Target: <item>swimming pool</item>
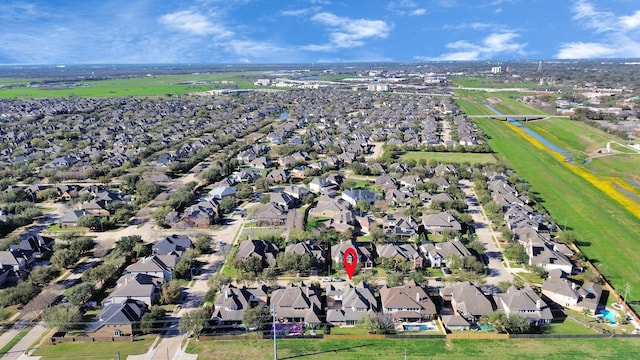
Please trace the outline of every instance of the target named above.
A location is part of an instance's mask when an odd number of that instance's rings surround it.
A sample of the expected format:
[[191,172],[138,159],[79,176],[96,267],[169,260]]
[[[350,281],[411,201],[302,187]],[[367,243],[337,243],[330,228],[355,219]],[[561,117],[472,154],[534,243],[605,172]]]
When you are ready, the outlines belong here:
[[602,315],[604,320],[605,319],[608,320],[609,323],[614,324],[616,323],[616,316],[615,312],[607,310],[608,309],[603,309],[599,311]]
[[406,331],[436,331],[435,327],[430,326],[426,324],[412,324],[408,325],[407,324],[403,325],[403,330]]

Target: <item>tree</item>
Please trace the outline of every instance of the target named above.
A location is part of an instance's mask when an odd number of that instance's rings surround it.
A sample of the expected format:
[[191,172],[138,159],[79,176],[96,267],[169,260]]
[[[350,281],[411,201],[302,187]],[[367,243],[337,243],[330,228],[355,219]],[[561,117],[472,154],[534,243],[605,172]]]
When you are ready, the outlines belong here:
[[160,302],[164,304],[172,304],[177,303],[181,296],[182,287],[177,281],[173,280],[168,282],[162,287],[161,291],[161,295]]
[[510,260],[521,264],[528,263],[529,257],[524,246],[516,242],[511,242],[504,248],[504,253],[505,257]]
[[81,305],[91,297],[95,289],[95,285],[91,283],[87,282],[82,283],[71,287],[67,296],[70,304],[77,306]]
[[94,230],[99,229],[101,226],[100,218],[97,217],[92,215],[86,215],[79,217],[77,221],[77,226],[82,227],[88,228]]
[[198,337],[208,323],[209,317],[209,311],[204,308],[199,308],[199,309],[189,312],[182,316],[179,323],[179,328],[180,332],[184,334],[193,333],[196,338]]
[[92,250],[95,244],[92,238],[86,236],[82,236],[76,238],[69,243],[69,249],[79,256],[83,255],[88,252]]
[[248,199],[253,193],[253,189],[251,185],[249,184],[238,184],[236,187],[236,197],[239,199]]
[[46,310],[44,317],[44,320],[49,327],[57,327],[61,331],[67,331],[80,328],[82,324],[82,316],[79,310],[79,308],[70,304],[59,304]]
[[74,267],[79,259],[79,255],[68,249],[57,249],[51,257],[50,260],[52,264],[60,268],[70,268]]
[[358,325],[367,329],[369,333],[383,334],[392,333],[394,332],[394,327],[393,318],[388,314],[373,314],[371,313],[364,316],[358,320]]
[[528,320],[519,314],[513,313],[508,315],[507,320],[505,327],[508,332],[514,334],[519,334],[526,333],[530,331],[530,324]]
[[217,273],[217,274],[210,278],[207,282],[208,285],[210,289],[216,291],[214,292],[218,292],[220,289],[226,285],[231,283],[233,279],[221,273]]
[[124,254],[131,254],[133,251],[136,244],[143,243],[142,237],[138,235],[131,235],[129,236],[125,236],[120,238],[116,243],[115,248],[120,251]]
[[135,188],[138,195],[138,199],[137,199],[139,203],[144,203],[153,199],[160,192],[160,188],[151,181],[143,180],[137,183]]
[[154,329],[160,327],[162,320],[165,315],[165,311],[162,307],[158,306],[152,306],[149,311],[144,314],[141,319],[140,324],[140,329],[143,333],[147,334],[153,332]]
[[391,287],[400,286],[404,284],[404,274],[403,274],[399,272],[388,272],[386,282],[388,287]]
[[209,252],[211,248],[211,245],[209,236],[203,233],[199,233],[195,235],[196,240],[194,246],[201,254],[205,254]]
[[236,198],[233,196],[226,196],[220,201],[219,208],[220,213],[225,214],[231,213],[236,207]]
[[57,276],[59,275],[60,271],[56,268],[52,266],[44,266],[42,267],[37,267],[32,270],[29,275],[29,281],[35,285],[40,286],[47,284]]
[[268,323],[270,315],[269,309],[265,307],[261,306],[257,306],[246,310],[243,317],[243,323],[247,331],[257,330],[261,330],[263,328],[264,324]]

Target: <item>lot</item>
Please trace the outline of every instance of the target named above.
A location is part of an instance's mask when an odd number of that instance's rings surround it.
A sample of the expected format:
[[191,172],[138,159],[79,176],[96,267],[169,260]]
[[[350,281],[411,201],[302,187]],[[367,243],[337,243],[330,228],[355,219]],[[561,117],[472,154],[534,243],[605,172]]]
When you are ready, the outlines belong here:
[[440,152],[411,151],[413,152],[407,152],[401,156],[401,161],[425,159],[428,162],[432,160],[442,163],[462,163],[467,162],[471,164],[480,164],[495,163],[497,160],[493,154],[477,153],[462,153]]
[[66,343],[55,345],[46,344],[42,346],[35,351],[34,356],[42,356],[42,360],[66,359],[70,360],[77,359],[102,359],[107,360],[116,359],[119,352],[121,359],[126,359],[127,355],[146,353],[156,335],[148,335],[138,338],[134,342],[124,341],[115,343],[111,342],[94,342],[72,343]]
[[[538,359],[542,358],[549,359],[603,358],[618,359],[635,359],[640,348],[640,339],[605,338],[597,339],[491,340],[453,340],[449,342],[443,339],[344,340],[322,340],[288,339],[278,341],[278,358],[327,359],[402,359],[406,351],[406,359],[466,359],[470,358],[481,359]],[[213,341],[189,342],[187,353],[214,354],[221,359],[273,359],[273,343],[268,340],[235,340],[231,341]]]

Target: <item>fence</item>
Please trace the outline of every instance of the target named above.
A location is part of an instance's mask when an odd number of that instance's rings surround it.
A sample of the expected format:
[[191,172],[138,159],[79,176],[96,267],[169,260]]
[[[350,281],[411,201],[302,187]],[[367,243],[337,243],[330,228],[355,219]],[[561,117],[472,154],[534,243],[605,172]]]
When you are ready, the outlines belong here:
[[134,342],[134,336],[125,336],[103,337],[91,337],[87,336],[69,337],[57,337],[55,336],[50,338],[51,344],[55,345],[57,344],[71,342],[110,342],[125,341]]
[[471,340],[508,340],[511,336],[508,334],[488,333],[480,332],[464,332],[460,333],[448,334],[446,336],[447,340],[456,340],[460,339]]

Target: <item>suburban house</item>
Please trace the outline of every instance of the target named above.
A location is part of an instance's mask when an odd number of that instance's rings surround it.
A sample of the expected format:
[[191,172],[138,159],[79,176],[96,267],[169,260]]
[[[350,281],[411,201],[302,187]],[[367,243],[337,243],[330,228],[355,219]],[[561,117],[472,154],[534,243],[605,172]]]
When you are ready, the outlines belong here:
[[254,216],[257,226],[284,226],[286,222],[288,210],[282,206],[272,202],[259,206]]
[[394,321],[411,322],[417,322],[431,320],[437,315],[436,306],[428,294],[426,288],[418,285],[412,280],[403,286],[391,287],[384,286],[379,290],[381,299],[383,313],[392,315]]
[[312,267],[318,269],[324,269],[326,262],[326,252],[319,241],[309,241],[286,245],[285,253],[306,254],[311,258]]
[[53,238],[48,237],[44,237],[39,234],[32,234],[26,233],[21,235],[21,241],[17,244],[10,245],[10,250],[18,250],[28,257],[36,259],[48,259],[52,254],[55,241]]
[[343,200],[339,199],[335,199],[325,195],[323,195],[318,199],[316,207],[312,208],[309,213],[310,216],[334,217],[338,213],[349,209],[350,205]]
[[327,322],[335,326],[346,325],[356,325],[358,321],[365,315],[378,313],[378,308],[377,301],[374,292],[370,285],[363,282],[354,286],[350,285],[344,289],[336,289],[332,284],[327,288],[326,293]]
[[71,210],[71,211],[63,215],[58,221],[60,228],[65,228],[76,227],[77,225],[77,221],[80,217],[89,215],[93,215],[84,210]]
[[186,227],[193,227],[201,229],[205,229],[212,225],[217,217],[218,205],[215,199],[210,200],[203,200],[185,209],[180,220]]
[[161,239],[152,245],[152,253],[155,255],[169,255],[173,254],[179,257],[183,255],[185,251],[193,246],[192,240],[188,236],[172,234]]
[[429,262],[432,268],[437,268],[446,266],[446,259],[451,256],[462,258],[473,255],[471,253],[460,240],[456,238],[450,241],[433,243],[429,241],[422,242],[419,247],[420,251],[426,258]]
[[391,213],[382,218],[382,227],[386,235],[390,237],[412,237],[418,235],[419,229],[419,224],[410,216],[397,213]]
[[0,264],[5,271],[7,271],[7,275],[6,275],[8,279],[17,279],[26,277],[29,266],[27,260],[20,250],[6,250],[4,251],[0,251]]
[[234,186],[231,186],[227,187],[216,187],[209,191],[208,194],[209,198],[214,199],[218,199],[218,200],[222,199],[226,197],[235,196],[236,192],[236,187]]
[[143,302],[134,300],[128,300],[120,303],[110,303],[104,306],[96,319],[87,326],[85,330],[88,336],[97,337],[103,337],[126,336],[135,335],[140,332],[139,327],[142,316],[148,307]]
[[155,255],[144,257],[136,262],[126,267],[124,273],[127,274],[137,274],[139,273],[162,279],[163,280],[163,284],[172,279],[172,274],[179,259],[177,255],[173,254],[167,255]]
[[241,242],[236,253],[236,257],[244,260],[253,257],[260,258],[263,262],[263,264],[267,264],[270,266],[275,266],[278,252],[277,246],[270,242],[265,240],[246,240]]
[[299,201],[298,199],[285,192],[274,192],[270,194],[270,202],[275,204],[281,207],[286,210],[290,209],[295,208]]
[[[486,295],[475,285],[470,282],[462,282],[449,287],[441,288],[440,293],[445,305],[450,304],[455,314],[462,317],[471,324],[477,323],[481,316],[489,315],[497,309],[492,297]],[[455,319],[449,319],[453,321],[458,321]]]
[[365,269],[372,268],[374,264],[372,254],[370,249],[364,244],[358,244],[355,240],[351,239],[353,240],[344,241],[332,246],[331,247],[331,257],[334,264],[338,266],[343,266],[344,253],[346,252],[348,248],[354,248],[358,257],[358,265]]
[[137,273],[133,274],[126,274],[118,279],[116,287],[103,302],[103,306],[108,303],[122,303],[128,300],[135,300],[145,303],[149,307],[157,303],[160,297],[160,291],[163,283],[163,279],[142,273]]
[[548,277],[542,285],[542,294],[559,305],[578,311],[589,310],[592,314],[596,314],[597,310],[604,306],[601,301],[603,290],[602,286],[596,283],[588,282],[580,285],[566,278],[568,274],[558,268],[549,272]]
[[429,214],[422,216],[422,223],[426,231],[430,233],[438,235],[442,235],[444,231],[459,232],[461,231],[461,224],[457,221],[455,217],[450,214],[446,211],[441,212],[433,214]]
[[214,303],[214,312],[211,319],[221,325],[241,324],[243,321],[245,310],[258,306],[267,306],[267,288],[264,284],[257,287],[248,288],[244,286],[240,288],[232,284],[228,284],[221,289]]
[[321,289],[312,285],[308,286],[303,283],[298,286],[292,284],[290,287],[278,289],[272,292],[269,307],[275,309],[276,319],[280,322],[299,323],[303,323],[307,325],[318,325],[323,322],[323,318],[321,296]]
[[273,183],[283,183],[288,182],[290,178],[290,174],[289,170],[285,169],[276,169],[271,171],[267,174],[266,178]]
[[356,205],[358,201],[363,201],[371,205],[375,203],[379,198],[377,194],[371,191],[359,189],[353,190],[346,190],[342,192],[341,198],[353,206],[357,206]]
[[376,246],[377,253],[380,259],[389,259],[412,263],[414,269],[421,269],[424,265],[424,258],[420,254],[411,244],[407,243],[403,244],[398,244],[389,243],[385,244]]
[[296,199],[300,202],[304,201],[305,197],[310,194],[310,192],[306,187],[297,185],[292,185],[284,188],[284,193]]
[[315,177],[309,183],[309,187],[310,191],[316,193],[325,194],[333,192],[336,190],[337,186],[324,177]]
[[509,287],[505,293],[494,294],[494,298],[497,306],[497,310],[501,310],[508,314],[518,314],[528,320],[531,325],[537,326],[551,323],[553,316],[549,307],[527,284],[523,289],[519,290],[513,286]]
[[543,267],[548,272],[555,269],[558,269],[570,274],[573,270],[573,263],[561,252],[554,247],[552,243],[541,240],[541,239],[536,238],[534,239],[530,239],[525,245],[526,252],[529,256],[529,264]]

